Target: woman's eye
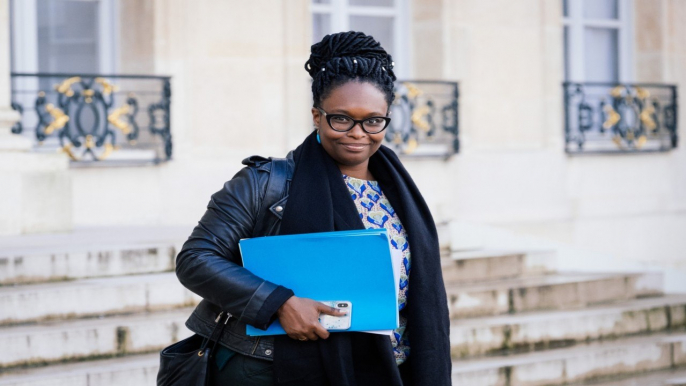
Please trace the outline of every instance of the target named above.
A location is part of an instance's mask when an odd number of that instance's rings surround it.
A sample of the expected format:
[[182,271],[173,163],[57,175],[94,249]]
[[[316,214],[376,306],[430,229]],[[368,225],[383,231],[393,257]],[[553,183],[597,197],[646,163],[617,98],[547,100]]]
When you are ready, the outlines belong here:
[[337,123],[346,123],[350,122],[350,119],[346,117],[342,116],[335,116],[331,118],[333,119],[332,120]]
[[378,125],[382,124],[384,120],[379,118],[371,118],[367,120],[366,119],[366,123],[372,125]]

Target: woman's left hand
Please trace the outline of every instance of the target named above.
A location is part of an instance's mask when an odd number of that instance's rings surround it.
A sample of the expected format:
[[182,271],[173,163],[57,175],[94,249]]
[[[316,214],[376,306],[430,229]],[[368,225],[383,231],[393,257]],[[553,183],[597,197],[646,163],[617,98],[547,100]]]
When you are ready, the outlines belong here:
[[292,296],[281,306],[277,312],[280,324],[284,329],[289,337],[299,340],[317,340],[318,338],[327,339],[330,333],[319,323],[319,317],[320,313],[334,316],[344,316],[346,313],[311,299]]

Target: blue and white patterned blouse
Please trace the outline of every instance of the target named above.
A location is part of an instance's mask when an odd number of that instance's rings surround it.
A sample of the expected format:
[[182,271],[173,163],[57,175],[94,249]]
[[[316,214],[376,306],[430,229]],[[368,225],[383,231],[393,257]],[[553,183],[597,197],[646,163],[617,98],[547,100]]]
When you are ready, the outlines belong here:
[[406,328],[407,320],[402,311],[406,306],[410,267],[410,250],[406,232],[398,216],[384,195],[377,181],[364,180],[344,175],[344,180],[359,213],[363,223],[367,229],[375,229],[386,228],[393,248],[402,252],[403,257],[401,269],[398,297],[398,307],[400,311],[399,326],[391,336],[391,340],[397,364],[402,364],[409,355],[410,348]]

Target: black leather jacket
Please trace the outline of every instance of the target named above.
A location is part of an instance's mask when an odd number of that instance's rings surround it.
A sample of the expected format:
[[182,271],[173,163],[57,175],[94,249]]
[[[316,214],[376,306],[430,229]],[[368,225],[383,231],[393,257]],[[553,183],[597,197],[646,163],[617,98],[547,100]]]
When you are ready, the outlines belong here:
[[[246,323],[264,330],[276,317],[276,310],[294,293],[288,289],[255,276],[241,265],[238,241],[243,238],[278,234],[283,211],[286,206],[288,191],[294,168],[292,150],[287,157],[288,163],[279,176],[268,185],[272,171],[272,160],[255,156],[243,160],[244,167],[230,180],[225,183],[223,189],[213,194],[204,215],[177,256],[176,263],[176,274],[183,285],[203,298],[186,322],[186,326],[195,333],[208,337],[216,324],[215,320],[222,310],[232,314],[221,340],[222,345],[242,354],[268,360],[273,359],[273,337],[249,337],[245,332]],[[279,198],[270,203],[264,196],[268,193],[270,198],[276,194]],[[285,181],[274,194],[273,186]],[[258,223],[265,226],[256,229]],[[262,208],[263,202],[270,207]]]

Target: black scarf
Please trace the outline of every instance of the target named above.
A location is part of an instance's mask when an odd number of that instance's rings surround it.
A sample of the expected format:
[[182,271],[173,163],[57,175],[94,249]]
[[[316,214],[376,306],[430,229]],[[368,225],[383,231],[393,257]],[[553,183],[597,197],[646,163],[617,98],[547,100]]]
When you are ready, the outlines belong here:
[[[409,365],[415,385],[450,385],[451,368],[449,334],[449,318],[446,295],[441,271],[438,241],[435,225],[425,201],[408,173],[392,150],[382,145],[369,161],[369,169],[400,218],[407,232],[412,257],[407,304],[405,311],[410,348]],[[384,335],[349,332],[345,333],[333,333],[325,340],[301,342],[282,335],[275,338],[274,371],[277,385],[306,385],[361,386],[402,385],[389,337]],[[314,132],[294,151],[295,170],[279,234],[291,234],[360,229],[364,227],[337,165],[316,140]]]

